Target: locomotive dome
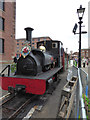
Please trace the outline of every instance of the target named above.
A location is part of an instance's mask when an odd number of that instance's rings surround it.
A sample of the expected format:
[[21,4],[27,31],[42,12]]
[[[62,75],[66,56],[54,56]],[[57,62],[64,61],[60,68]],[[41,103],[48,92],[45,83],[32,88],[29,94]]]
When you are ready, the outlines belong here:
[[39,48],[41,51],[45,52],[46,50],[46,48],[45,47],[41,45]]

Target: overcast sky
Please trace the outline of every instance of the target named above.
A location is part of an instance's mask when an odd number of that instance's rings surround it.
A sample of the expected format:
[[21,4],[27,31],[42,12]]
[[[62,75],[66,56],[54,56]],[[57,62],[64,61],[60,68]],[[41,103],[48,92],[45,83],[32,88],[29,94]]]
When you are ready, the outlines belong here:
[[[54,40],[58,40],[62,41],[65,49],[68,48],[68,52],[72,50],[73,51],[78,51],[79,45],[78,43],[79,39],[79,35],[74,35],[72,32],[73,28],[76,22],[78,25],[79,18],[78,20],[77,10],[80,6],[85,7],[85,12],[83,18],[83,24],[81,24],[86,26],[81,29],[88,32],[88,2],[89,0],[52,0],[16,0],[16,38],[25,38],[26,36],[26,34],[24,28],[27,27],[31,27],[35,30],[32,33],[32,37],[37,37],[48,36],[52,39]],[[87,48],[88,46],[88,34],[83,34],[82,37],[82,48]],[[77,31],[78,33],[78,30]]]

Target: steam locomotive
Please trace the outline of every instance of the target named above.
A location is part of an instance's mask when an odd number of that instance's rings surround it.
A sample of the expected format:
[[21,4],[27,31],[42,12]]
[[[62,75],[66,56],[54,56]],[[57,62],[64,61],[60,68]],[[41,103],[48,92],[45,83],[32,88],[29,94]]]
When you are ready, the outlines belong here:
[[2,89],[7,90],[10,92],[14,92],[16,91],[23,90],[27,93],[36,94],[41,95],[45,93],[47,86],[51,81],[53,82],[57,80],[57,76],[59,72],[63,67],[63,51],[64,53],[63,45],[61,41],[51,40],[45,41],[41,41],[37,43],[37,49],[33,49],[31,48],[32,44],[32,37],[31,37],[33,29],[29,27],[24,29],[26,30],[26,39],[29,43],[30,44],[23,47],[21,52],[22,56],[18,59],[16,67],[16,71],[14,76],[3,76],[1,82],[2,80]]

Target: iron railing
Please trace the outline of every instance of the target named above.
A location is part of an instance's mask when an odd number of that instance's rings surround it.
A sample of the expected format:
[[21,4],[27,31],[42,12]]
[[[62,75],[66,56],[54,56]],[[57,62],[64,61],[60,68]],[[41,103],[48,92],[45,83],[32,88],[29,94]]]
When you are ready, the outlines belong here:
[[76,119],[80,118],[87,119],[86,117],[86,113],[84,101],[82,97],[83,93],[86,93],[87,96],[88,92],[88,88],[87,90],[88,86],[88,74],[84,71],[83,70],[83,69],[75,67],[74,65],[72,68],[72,76],[77,76],[78,78],[76,89],[75,100],[75,118],[78,118]]

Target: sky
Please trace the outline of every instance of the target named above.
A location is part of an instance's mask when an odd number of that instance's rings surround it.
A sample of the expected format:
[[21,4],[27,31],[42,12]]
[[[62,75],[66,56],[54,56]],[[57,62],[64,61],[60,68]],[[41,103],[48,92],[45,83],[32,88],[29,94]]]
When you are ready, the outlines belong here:
[[[71,51],[75,52],[78,51],[79,47],[79,42],[78,44],[79,39],[79,35],[74,35],[72,32],[73,28],[76,22],[79,25],[78,23],[79,21],[78,17],[77,10],[80,6],[81,5],[85,8],[85,12],[83,18],[83,23],[82,25],[86,27],[82,27],[82,31],[86,31],[88,32],[88,0],[61,0],[63,1],[59,0],[16,0],[16,39],[21,38],[26,38],[26,33],[24,29],[24,28],[28,27],[32,27],[34,30],[32,33],[32,37],[39,37],[48,36],[52,39],[54,40],[58,40],[63,42],[64,49],[68,48],[68,53]],[[88,33],[83,35],[82,36],[82,40],[81,47],[83,48],[87,48],[88,46]],[[78,34],[78,31],[79,27],[78,25],[77,32]]]

